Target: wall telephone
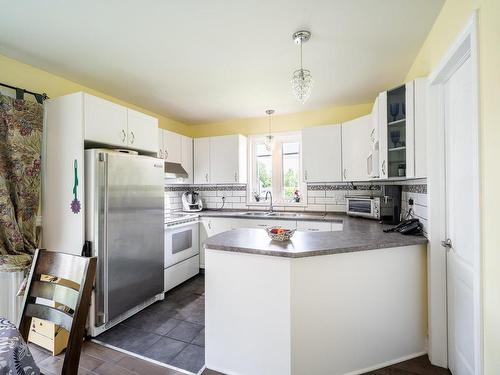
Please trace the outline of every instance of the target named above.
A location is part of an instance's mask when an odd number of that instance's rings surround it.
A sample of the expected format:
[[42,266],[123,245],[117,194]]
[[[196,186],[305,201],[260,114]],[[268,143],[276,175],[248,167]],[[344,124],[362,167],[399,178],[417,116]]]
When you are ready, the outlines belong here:
[[388,232],[398,232],[405,235],[422,235],[422,223],[420,223],[419,219],[414,218],[412,219],[404,220],[399,224],[392,228],[382,230],[387,233]]

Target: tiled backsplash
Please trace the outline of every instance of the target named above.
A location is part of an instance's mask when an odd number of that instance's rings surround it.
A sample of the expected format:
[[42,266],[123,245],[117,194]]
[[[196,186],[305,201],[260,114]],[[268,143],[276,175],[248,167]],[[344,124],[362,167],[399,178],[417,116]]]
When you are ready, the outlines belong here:
[[[247,184],[239,184],[237,185],[166,185],[165,190],[165,206],[167,210],[182,210],[181,196],[185,191],[192,190],[199,192],[204,204],[204,208],[215,209],[222,207],[222,197],[225,197],[224,209],[267,209],[267,202],[260,206],[253,203],[247,205]],[[308,184],[307,199],[302,205],[278,206],[274,207],[276,211],[308,211],[331,212],[346,212],[346,195],[365,195],[372,194],[381,195],[381,185],[375,184],[325,183],[323,184]],[[414,200],[413,210],[414,216],[419,218],[424,225],[425,230],[427,226],[427,190],[426,179],[407,181],[390,183],[384,182],[384,184],[403,184],[402,201],[402,210],[405,215],[410,208],[408,203],[410,198]]]

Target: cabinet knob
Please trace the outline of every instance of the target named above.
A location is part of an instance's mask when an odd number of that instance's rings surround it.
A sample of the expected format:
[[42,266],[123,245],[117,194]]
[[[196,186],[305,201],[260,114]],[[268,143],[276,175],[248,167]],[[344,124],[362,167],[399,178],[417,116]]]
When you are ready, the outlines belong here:
[[125,142],[126,138],[126,133],[124,129],[122,129],[122,142]]
[[135,139],[135,135],[134,135],[133,131],[130,131],[131,139],[130,143],[133,144]]

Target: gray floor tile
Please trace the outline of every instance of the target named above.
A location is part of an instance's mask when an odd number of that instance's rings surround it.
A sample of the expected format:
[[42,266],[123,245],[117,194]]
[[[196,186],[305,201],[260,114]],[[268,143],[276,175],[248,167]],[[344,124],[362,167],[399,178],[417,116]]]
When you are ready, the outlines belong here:
[[205,329],[202,329],[199,334],[195,337],[191,343],[197,345],[205,347]]
[[[136,328],[147,332],[161,335],[165,335],[179,324],[180,320],[172,318],[161,312],[157,311],[146,310],[139,313],[128,319],[122,323],[127,326]],[[170,315],[175,315],[174,313]]]
[[183,321],[173,329],[165,336],[175,339],[190,343],[200,332],[204,328],[203,325]]
[[161,338],[161,336],[143,331],[135,328],[120,324],[107,331],[97,337],[97,339],[103,342],[134,353],[140,354],[144,354],[147,350],[150,347]]
[[188,344],[182,341],[177,340],[167,337],[163,337],[151,347],[150,347],[145,355],[149,358],[157,360],[164,363],[171,363],[174,357],[178,355]]
[[171,362],[172,365],[193,372],[197,373],[203,366],[205,362],[205,352],[204,348],[196,345],[188,345],[185,349],[180,352]]

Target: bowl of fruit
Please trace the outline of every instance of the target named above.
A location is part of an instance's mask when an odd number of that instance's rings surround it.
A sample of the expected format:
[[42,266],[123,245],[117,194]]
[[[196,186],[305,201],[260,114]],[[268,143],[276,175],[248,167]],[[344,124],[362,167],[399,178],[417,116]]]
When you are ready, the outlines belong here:
[[295,232],[295,229],[288,229],[282,228],[278,226],[273,226],[275,227],[267,227],[266,229],[267,233],[272,240],[279,241],[288,241],[292,237]]

